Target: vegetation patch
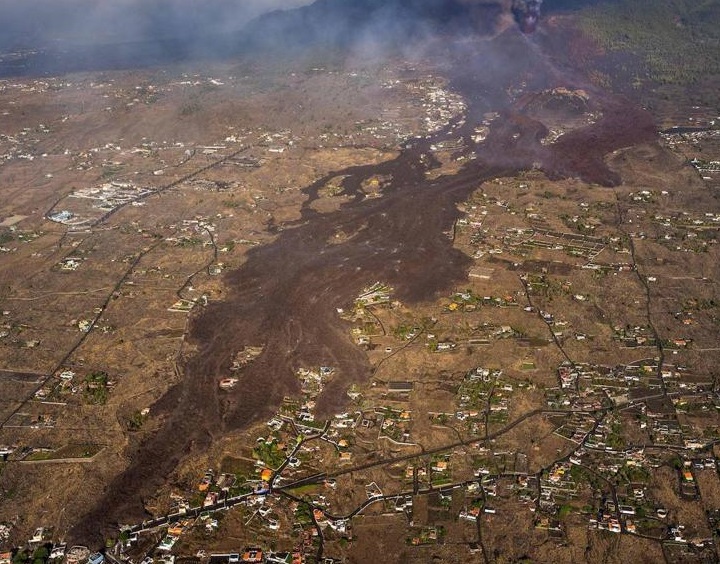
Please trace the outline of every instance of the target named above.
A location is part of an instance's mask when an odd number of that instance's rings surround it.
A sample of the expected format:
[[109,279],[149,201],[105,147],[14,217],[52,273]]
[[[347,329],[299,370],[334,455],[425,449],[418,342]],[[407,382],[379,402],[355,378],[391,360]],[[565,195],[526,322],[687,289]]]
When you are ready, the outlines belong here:
[[716,25],[720,18],[720,2],[713,0],[702,1],[682,0],[654,0],[650,2],[638,2],[634,0],[619,0],[615,2],[605,2],[581,11],[581,26],[605,48],[611,51],[628,51],[636,53],[642,58],[646,66],[647,78],[660,83],[686,84],[695,82],[704,77],[716,76],[720,70],[720,28]]

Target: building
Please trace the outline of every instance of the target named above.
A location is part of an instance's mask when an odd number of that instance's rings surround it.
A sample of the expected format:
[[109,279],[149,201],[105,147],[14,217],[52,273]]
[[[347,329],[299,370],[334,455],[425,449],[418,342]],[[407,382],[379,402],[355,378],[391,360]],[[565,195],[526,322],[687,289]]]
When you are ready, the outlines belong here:
[[408,394],[413,391],[414,387],[414,383],[405,381],[390,381],[387,386],[388,393],[395,394]]
[[102,564],[105,562],[105,558],[103,554],[97,552],[91,554],[88,559],[88,564]]

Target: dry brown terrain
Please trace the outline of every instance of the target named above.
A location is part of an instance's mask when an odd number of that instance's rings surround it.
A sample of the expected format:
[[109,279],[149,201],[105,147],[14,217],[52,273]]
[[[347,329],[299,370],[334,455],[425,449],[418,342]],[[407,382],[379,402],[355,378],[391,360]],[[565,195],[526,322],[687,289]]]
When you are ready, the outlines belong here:
[[[717,471],[711,449],[716,440],[717,292],[717,173],[690,166],[700,147],[717,160],[715,140],[659,137],[656,124],[668,118],[597,86],[583,73],[558,67],[552,44],[534,43],[512,30],[448,49],[444,59],[393,60],[371,65],[350,61],[243,62],[0,82],[2,169],[0,300],[3,308],[0,347],[0,442],[13,450],[0,468],[0,522],[11,523],[9,546],[20,545],[37,526],[52,528],[54,538],[100,546],[123,526],[202,505],[206,493],[198,486],[209,467],[215,492],[221,472],[238,481],[229,491],[249,497],[263,467],[273,468],[263,512],[244,503],[187,527],[172,553],[233,552],[253,544],[364,563],[382,552],[392,562],[606,562],[671,560],[673,527],[695,543],[714,535],[706,512],[718,509]],[[153,552],[163,528],[147,533],[130,549],[135,562]],[[713,461],[689,478],[675,468],[706,457]],[[692,500],[682,481],[699,485]],[[376,292],[382,300],[363,304],[363,297]]]

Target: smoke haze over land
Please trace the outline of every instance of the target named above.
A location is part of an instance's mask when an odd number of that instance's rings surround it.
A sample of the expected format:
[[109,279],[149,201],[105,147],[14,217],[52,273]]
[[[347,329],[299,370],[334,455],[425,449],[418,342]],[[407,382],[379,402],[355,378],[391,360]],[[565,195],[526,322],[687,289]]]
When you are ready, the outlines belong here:
[[73,72],[148,67],[183,61],[233,57],[243,53],[273,51],[281,55],[283,50],[307,47],[361,47],[384,55],[390,47],[411,53],[437,34],[470,35],[493,33],[500,21],[511,21],[511,0],[316,0],[67,0],[27,0],[22,2],[0,0],[0,54],[13,54],[0,58],[0,75],[57,75]]
[[[116,43],[155,40],[171,37],[193,37],[237,32],[254,18],[275,10],[289,10],[311,4],[313,0],[59,0],[0,0],[0,49],[50,47],[59,43],[82,44]],[[450,20],[456,15],[470,15],[471,20],[491,7],[508,12],[511,8],[534,11],[540,2],[518,2],[514,0],[329,0],[319,0],[323,10],[351,12],[357,12],[361,19],[363,14],[391,23],[391,18],[400,16],[404,20],[431,16],[440,20]],[[321,10],[315,10],[314,15],[321,14]],[[554,4],[564,4],[559,0]]]
[[282,56],[284,50],[308,47],[364,49],[364,54],[387,55],[389,48],[409,55],[427,50],[428,40],[443,35],[468,36],[493,34],[509,25],[516,25],[527,33],[533,32],[541,19],[540,5],[544,12],[581,7],[589,3],[608,0],[578,0],[569,5],[567,0],[442,0],[64,0],[0,0],[0,76],[39,75],[57,75],[73,72],[149,67],[176,62],[234,57],[244,53],[274,51]]
[[183,35],[195,36],[204,34],[227,33],[239,30],[250,20],[262,14],[273,10],[294,8],[312,2],[310,0],[68,0],[0,0],[0,48],[49,46],[56,42],[66,42],[72,44],[84,44],[138,41]]

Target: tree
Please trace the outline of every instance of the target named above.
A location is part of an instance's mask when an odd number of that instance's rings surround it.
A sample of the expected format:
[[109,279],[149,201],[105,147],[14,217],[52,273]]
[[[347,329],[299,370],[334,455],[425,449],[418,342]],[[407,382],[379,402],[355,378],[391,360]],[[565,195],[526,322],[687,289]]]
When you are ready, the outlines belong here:
[[565,504],[560,507],[560,508],[558,512],[558,518],[562,520],[563,520],[571,513],[572,509],[573,508],[569,505]]
[[42,563],[49,557],[49,552],[46,546],[42,545],[35,550],[33,554],[33,560],[35,564],[39,561]]
[[683,466],[683,462],[681,458],[676,455],[671,458],[669,462],[672,467],[678,470],[680,470]]

